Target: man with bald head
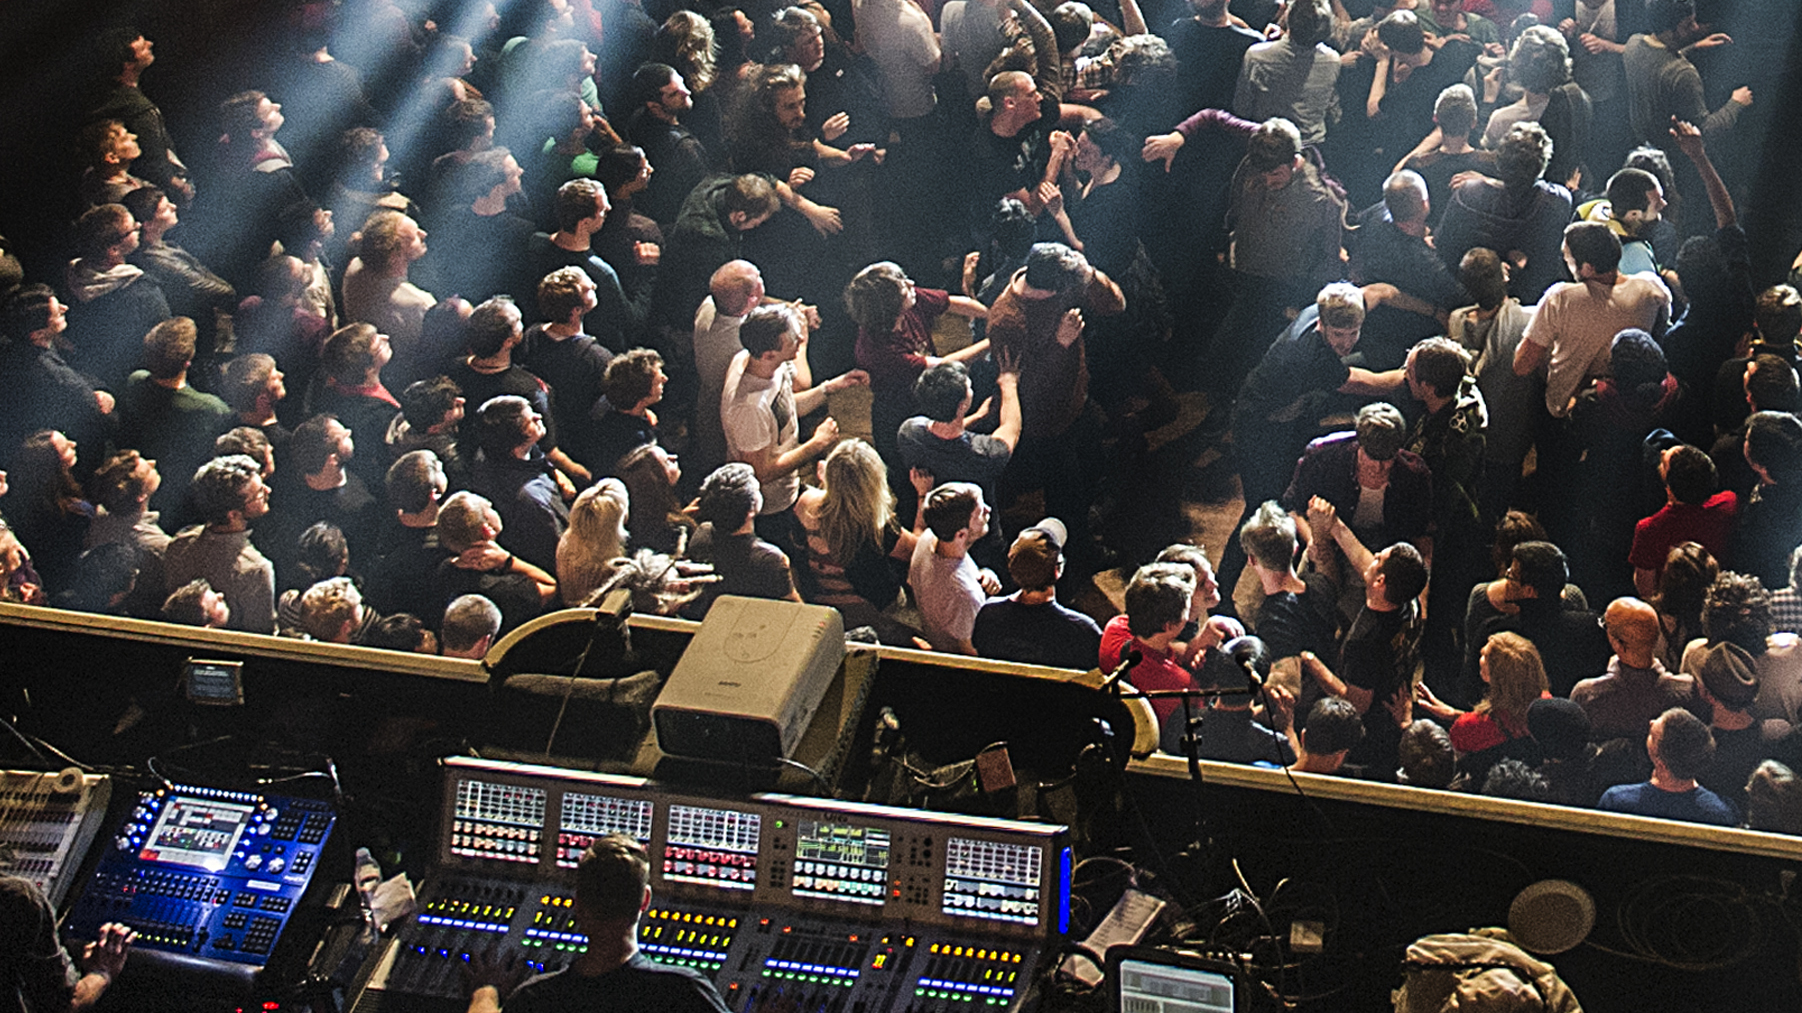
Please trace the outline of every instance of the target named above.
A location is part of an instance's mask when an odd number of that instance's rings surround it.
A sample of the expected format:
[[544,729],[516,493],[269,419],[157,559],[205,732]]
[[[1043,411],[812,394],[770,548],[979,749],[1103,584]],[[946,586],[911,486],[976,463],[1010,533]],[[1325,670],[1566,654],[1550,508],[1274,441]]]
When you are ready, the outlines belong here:
[[765,292],[761,272],[751,261],[731,260],[715,270],[710,280],[710,295],[702,302],[695,316],[693,334],[693,360],[698,379],[692,443],[685,457],[693,474],[704,476],[726,461],[726,445],[719,412],[720,395],[730,363],[741,347],[738,331],[747,314],[764,300]]
[[1692,676],[1668,673],[1655,655],[1661,628],[1654,607],[1639,598],[1623,597],[1611,602],[1603,614],[1603,627],[1614,652],[1603,675],[1577,682],[1570,695],[1591,719],[1591,740],[1598,742],[1624,737],[1637,743],[1646,733],[1651,721],[1671,707],[1699,710]]
[[1348,274],[1354,284],[1389,283],[1412,299],[1371,309],[1363,328],[1362,351],[1366,361],[1387,366],[1400,361],[1415,342],[1443,332],[1442,320],[1461,303],[1463,293],[1440,256],[1429,243],[1427,223],[1432,211],[1427,184],[1418,173],[1405,169],[1392,174],[1383,184],[1383,200],[1359,213],[1355,242],[1347,242],[1350,256]]

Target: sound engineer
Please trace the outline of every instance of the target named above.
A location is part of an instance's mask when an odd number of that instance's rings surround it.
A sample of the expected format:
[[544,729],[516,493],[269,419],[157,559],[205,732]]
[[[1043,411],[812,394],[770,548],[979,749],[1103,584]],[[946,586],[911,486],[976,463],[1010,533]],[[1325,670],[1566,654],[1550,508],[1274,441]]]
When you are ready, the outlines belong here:
[[85,946],[82,963],[85,970],[78,978],[75,965],[57,937],[55,913],[46,898],[31,882],[16,877],[0,876],[0,1009],[10,1013],[75,1013],[93,1007],[123,968],[136,933],[126,926],[108,922],[100,927],[98,940]]
[[[692,969],[658,964],[638,952],[637,922],[652,900],[648,858],[644,847],[630,836],[611,834],[596,840],[584,853],[577,869],[574,913],[578,929],[589,938],[586,950],[566,969],[534,977],[512,989],[504,1004],[507,1013],[582,1011],[586,1013],[728,1013],[712,983]],[[493,1013],[502,1008],[502,995],[524,975],[517,955],[498,961],[491,956],[471,958],[469,984],[471,991],[468,1013]]]

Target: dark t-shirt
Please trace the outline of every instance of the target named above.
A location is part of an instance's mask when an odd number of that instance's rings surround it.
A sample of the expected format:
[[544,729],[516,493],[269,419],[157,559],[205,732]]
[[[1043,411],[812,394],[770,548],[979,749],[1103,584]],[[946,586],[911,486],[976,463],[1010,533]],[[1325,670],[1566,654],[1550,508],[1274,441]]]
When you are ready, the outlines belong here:
[[1200,732],[1199,751],[1201,758],[1241,763],[1278,762],[1285,766],[1295,761],[1293,749],[1285,735],[1269,728],[1253,719],[1249,711],[1210,709],[1203,716]]
[[714,986],[692,969],[660,965],[637,953],[625,965],[605,974],[588,977],[566,970],[535,977],[522,984],[505,1001],[507,1013],[651,1013],[728,1013]]
[[1004,196],[1022,189],[1029,190],[1041,180],[1042,161],[1036,158],[1033,148],[1041,134],[1030,125],[1012,138],[997,136],[985,122],[976,127],[967,155],[969,188],[966,192],[971,224],[978,227],[985,225],[997,201]]
[[453,558],[446,558],[437,566],[437,581],[439,601],[437,622],[441,622],[444,606],[464,594],[479,594],[487,598],[499,608],[502,614],[501,635],[540,614],[544,609],[535,584],[529,577],[517,572],[476,571],[455,567]]
[[1449,39],[1436,51],[1430,64],[1416,68],[1405,81],[1389,84],[1381,104],[1376,135],[1391,159],[1398,158],[1434,130],[1433,109],[1439,95],[1444,88],[1461,81],[1482,50],[1476,43],[1462,39]]
[[[539,441],[539,448],[547,453],[559,446],[559,430],[550,387],[534,373],[518,365],[493,373],[477,372],[465,359],[455,363],[446,370],[446,375],[457,384],[466,400],[466,413],[472,419],[487,400],[503,395],[524,397],[543,418],[547,433]],[[477,453],[476,426],[466,423],[461,430],[459,450],[466,459],[473,460]]]
[[586,424],[589,410],[604,393],[604,374],[613,354],[590,335],[582,334],[559,340],[545,334],[542,324],[527,329],[521,344],[514,352],[513,361],[546,381],[554,391],[553,406],[557,414],[556,424],[566,440],[579,446],[581,432]]
[[344,535],[350,556],[352,569],[362,573],[373,558],[376,537],[381,520],[381,506],[358,475],[346,473],[344,484],[328,490],[314,490],[296,475],[289,481],[281,481],[271,495],[270,513],[258,525],[254,541],[277,565],[278,589],[307,586],[292,583],[300,577],[295,568],[300,537],[311,525],[324,521],[337,526]]
[[709,522],[700,526],[689,546],[689,557],[695,561],[711,563],[722,580],[708,585],[700,596],[683,609],[683,615],[693,619],[703,619],[715,599],[724,594],[771,599],[786,599],[794,590],[788,558],[778,547],[751,534],[720,536]]
[[957,481],[975,484],[983,490],[985,503],[997,503],[995,483],[1006,468],[1013,452],[1005,443],[991,436],[967,432],[952,440],[941,439],[930,432],[931,419],[917,415],[902,423],[897,436],[897,444],[903,463],[909,468],[919,468],[932,474],[938,483]]
[[1287,422],[1306,415],[1308,408],[1298,403],[1311,396],[1320,397],[1338,390],[1349,378],[1349,370],[1319,332],[1317,307],[1305,307],[1293,325],[1276,340],[1250,375],[1239,395],[1235,425],[1255,427],[1267,422]]
[[436,527],[422,528],[407,527],[389,518],[378,536],[376,547],[377,560],[368,572],[367,601],[374,610],[384,615],[403,612],[415,615],[435,630],[441,621],[443,605],[436,582],[437,567],[448,553],[438,545]]
[[613,351],[623,351],[638,344],[641,339],[647,305],[633,305],[628,299],[618,274],[612,266],[592,252],[573,252],[556,245],[548,234],[535,232],[525,244],[526,273],[534,280],[529,290],[521,293],[518,300],[528,319],[543,320],[536,299],[536,283],[554,270],[572,266],[581,268],[596,285],[597,308],[585,317],[585,325],[599,342]]
[[1101,630],[1093,619],[1053,601],[1041,604],[1021,604],[1014,596],[991,598],[977,613],[972,640],[978,654],[987,658],[1086,671],[1093,667],[1099,651]]
[[1311,571],[1301,577],[1307,589],[1300,594],[1285,591],[1266,596],[1259,605],[1253,623],[1256,635],[1266,643],[1272,658],[1279,659],[1296,656],[1305,649],[1323,657],[1331,657],[1336,643],[1340,619],[1331,582],[1318,572]]
[[640,446],[658,442],[658,430],[647,418],[617,409],[604,397],[593,405],[588,421],[588,442],[578,450],[596,477],[619,474],[620,461]]
[[1370,691],[1374,695],[1364,715],[1366,736],[1347,761],[1363,764],[1371,775],[1386,779],[1395,768],[1401,733],[1386,705],[1405,685],[1407,674],[1412,668],[1408,630],[1414,609],[1410,606],[1385,612],[1363,607],[1354,621],[1342,647],[1337,673],[1346,684]]
[[1177,88],[1185,115],[1191,111],[1211,108],[1226,109],[1231,107],[1244,53],[1262,38],[1255,32],[1235,25],[1205,26],[1192,16],[1174,21],[1163,34],[1178,62]]
[[1603,793],[1597,805],[1601,811],[1621,813],[1731,827],[1737,823],[1737,815],[1731,805],[1706,788],[1698,787],[1687,792],[1673,792],[1660,789],[1647,782],[1614,786]]

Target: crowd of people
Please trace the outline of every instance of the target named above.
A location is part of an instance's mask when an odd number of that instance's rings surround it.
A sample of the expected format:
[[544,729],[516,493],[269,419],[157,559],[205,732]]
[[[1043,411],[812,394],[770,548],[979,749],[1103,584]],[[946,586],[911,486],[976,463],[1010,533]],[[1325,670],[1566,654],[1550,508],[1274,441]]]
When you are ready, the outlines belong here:
[[[181,154],[155,100],[155,43],[131,27],[99,36],[89,120],[70,138],[81,204],[60,276],[30,279],[9,253],[0,282],[10,394],[0,406],[0,566],[10,601],[471,658],[531,616],[625,587],[640,609],[701,618],[721,593],[828,604],[883,643],[1069,668],[1119,669],[1139,689],[1208,691],[1198,726],[1175,694],[1153,700],[1168,750],[1576,804],[1802,832],[1794,774],[1802,696],[1802,437],[1796,369],[1802,298],[1787,284],[1754,291],[1746,234],[1712,157],[1754,98],[1744,86],[1713,110],[1692,56],[1728,44],[1686,0],[1297,0],[1284,4],[1191,0],[1184,11],[1017,0],[852,0],[683,8],[667,0],[534,0],[476,3],[296,4],[256,87],[218,102],[214,150]],[[1179,502],[1184,482],[1149,467],[1148,435],[1170,424],[1197,391],[1243,490],[1244,513],[1218,562],[1189,540],[1147,549],[1142,504]],[[1098,572],[1126,567],[1123,612],[1094,617],[1067,604]],[[860,387],[870,402],[868,440],[840,430]],[[1269,675],[1256,695],[1228,694],[1248,665]]]

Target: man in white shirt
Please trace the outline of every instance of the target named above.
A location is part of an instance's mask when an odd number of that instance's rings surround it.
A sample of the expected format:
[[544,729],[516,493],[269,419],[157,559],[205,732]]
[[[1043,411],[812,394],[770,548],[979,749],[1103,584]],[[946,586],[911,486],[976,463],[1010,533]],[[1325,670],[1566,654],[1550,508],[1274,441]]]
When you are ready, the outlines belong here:
[[827,452],[838,439],[838,423],[828,416],[805,443],[799,440],[799,417],[822,407],[829,393],[869,383],[864,370],[852,370],[815,387],[806,355],[808,332],[801,313],[788,304],[772,304],[752,309],[738,330],[742,348],[728,367],[720,397],[720,416],[730,459],[751,464],[759,480],[764,505],[758,519],[758,535],[779,545],[792,544],[786,529],[792,517],[791,510],[799,494],[799,468]]
[[720,396],[732,360],[741,349],[739,330],[749,312],[763,301],[765,293],[762,275],[755,265],[745,260],[732,260],[717,269],[710,280],[710,296],[703,301],[695,316],[693,335],[694,362],[699,384],[691,445],[684,459],[703,477],[725,461],[727,448],[719,414]]
[[1001,586],[994,572],[976,567],[968,549],[988,533],[990,512],[979,487],[969,483],[953,482],[938,486],[927,494],[921,514],[927,528],[917,541],[910,564],[909,577],[926,636],[936,650],[976,656],[973,637],[975,618],[989,595],[998,594]]
[[1605,223],[1579,222],[1565,228],[1563,254],[1575,281],[1555,284],[1545,292],[1515,351],[1513,367],[1516,376],[1528,376],[1546,366],[1545,405],[1552,417],[1567,418],[1576,396],[1588,382],[1609,372],[1612,339],[1623,330],[1636,327],[1660,338],[1669,323],[1671,295],[1661,278],[1650,272],[1624,276],[1618,271],[1621,243]]

